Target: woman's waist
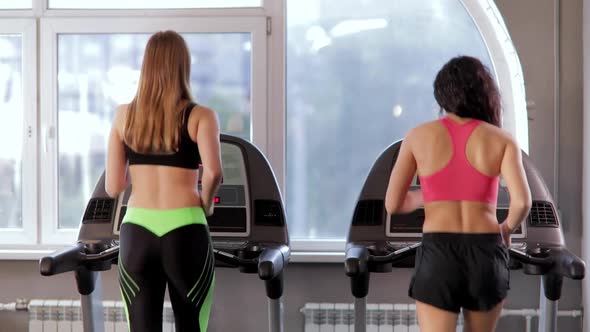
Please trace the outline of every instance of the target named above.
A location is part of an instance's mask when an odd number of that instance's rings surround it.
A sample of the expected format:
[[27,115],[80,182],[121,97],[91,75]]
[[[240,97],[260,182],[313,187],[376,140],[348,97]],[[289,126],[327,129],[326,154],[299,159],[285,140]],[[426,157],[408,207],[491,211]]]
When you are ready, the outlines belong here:
[[198,194],[198,172],[188,172],[185,170],[173,170],[173,167],[157,166],[161,168],[160,171],[149,171],[146,169],[131,169],[130,174],[133,193],[152,195],[156,194],[167,195],[173,194],[186,195],[191,195]]
[[166,193],[167,192],[146,192],[134,187],[127,203],[128,207],[161,210],[169,210],[182,208],[201,207],[201,201],[199,193],[196,191],[182,191]]
[[447,244],[449,243],[465,245],[480,245],[484,244],[499,245],[503,244],[503,240],[500,233],[468,233],[446,232],[424,232],[422,235],[422,244],[432,244],[443,243]]
[[483,214],[475,214],[467,217],[454,215],[432,215],[427,212],[423,226],[423,233],[451,233],[472,234],[499,233],[500,229],[498,221],[495,215],[487,213]]

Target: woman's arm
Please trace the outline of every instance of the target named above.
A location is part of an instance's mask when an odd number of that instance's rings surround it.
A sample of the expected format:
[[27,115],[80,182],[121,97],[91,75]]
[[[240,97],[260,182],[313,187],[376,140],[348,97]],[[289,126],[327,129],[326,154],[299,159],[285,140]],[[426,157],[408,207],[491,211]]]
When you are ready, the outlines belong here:
[[501,230],[506,245],[510,245],[510,234],[522,223],[529,213],[531,205],[531,195],[530,190],[522,162],[522,153],[516,142],[511,138],[506,146],[501,167],[501,173],[507,185],[510,197],[510,203],[508,216],[501,226]]
[[222,168],[220,146],[220,133],[218,117],[215,112],[207,108],[201,107],[201,115],[198,123],[197,132],[197,139],[203,167],[202,182],[201,199],[203,207],[207,216],[213,215],[214,199],[220,184],[222,176]]
[[402,142],[398,156],[392,171],[390,177],[385,199],[385,206],[388,214],[407,213],[414,211],[423,204],[423,198],[421,190],[408,192],[409,186],[413,178],[416,173],[417,165],[411,149],[411,133]]
[[105,189],[108,195],[112,197],[118,196],[121,192],[125,190],[127,186],[127,162],[121,131],[124,121],[124,106],[119,106],[116,111],[109,136],[106,165],[106,174]]

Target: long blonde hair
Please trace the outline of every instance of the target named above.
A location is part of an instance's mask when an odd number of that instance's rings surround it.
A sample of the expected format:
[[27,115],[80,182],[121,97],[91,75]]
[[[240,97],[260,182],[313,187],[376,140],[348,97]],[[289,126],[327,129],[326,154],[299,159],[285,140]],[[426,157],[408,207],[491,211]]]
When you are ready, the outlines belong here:
[[184,39],[175,31],[160,31],[151,36],[146,47],[137,92],[128,109],[124,133],[124,142],[135,151],[142,153],[154,152],[159,153],[171,153],[177,149],[180,139],[180,128],[183,118],[182,112],[193,99],[190,89],[190,78],[191,60],[190,53]]

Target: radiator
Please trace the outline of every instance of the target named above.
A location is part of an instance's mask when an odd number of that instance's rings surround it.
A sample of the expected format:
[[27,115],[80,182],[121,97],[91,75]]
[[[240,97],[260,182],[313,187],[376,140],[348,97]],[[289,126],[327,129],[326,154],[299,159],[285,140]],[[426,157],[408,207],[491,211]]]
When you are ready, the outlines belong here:
[[[354,305],[346,303],[306,303],[301,311],[305,318],[305,323],[304,332],[354,332]],[[367,311],[366,315],[367,323],[367,332],[419,332],[414,304],[367,304]],[[460,315],[458,323],[457,331],[463,331],[463,320]]]
[[[80,301],[68,300],[31,300],[28,305],[29,317],[29,332],[84,332],[83,327]],[[124,305],[122,301],[103,301],[104,310],[105,332],[127,332],[128,328],[126,320]],[[169,302],[165,302],[163,312],[163,332],[174,332],[174,321],[172,309]]]
[[[354,305],[346,303],[306,303],[301,311],[305,318],[304,332],[354,332]],[[367,322],[367,332],[419,332],[419,328],[416,315],[414,304],[367,304],[366,320]],[[532,319],[541,315],[540,309],[508,309],[504,308],[501,313],[501,317],[511,316],[516,317],[521,317],[525,319],[525,332],[532,332]],[[579,309],[575,310],[559,310],[556,316],[573,319],[581,319],[583,316],[583,311]],[[461,313],[458,318],[457,331],[463,331],[463,318]]]

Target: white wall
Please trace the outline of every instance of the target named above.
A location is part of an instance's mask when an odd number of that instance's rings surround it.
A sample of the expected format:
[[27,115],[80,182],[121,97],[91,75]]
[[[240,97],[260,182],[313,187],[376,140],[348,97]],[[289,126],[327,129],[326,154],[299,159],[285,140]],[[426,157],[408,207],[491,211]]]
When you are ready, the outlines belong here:
[[[583,87],[583,94],[586,96],[590,95],[590,1],[586,0],[583,5],[583,81],[587,83]],[[583,206],[590,206],[590,153],[584,153],[583,160]],[[590,145],[590,98],[584,98],[583,107],[584,112],[583,121],[584,134],[583,135],[583,146],[587,149]],[[584,285],[583,289],[584,307],[590,308],[590,278],[587,277],[583,282]],[[590,258],[590,243],[587,241],[582,241],[583,258],[588,262]],[[590,226],[590,212],[583,210],[583,225],[587,230]],[[590,315],[585,315],[584,320],[584,326],[588,331],[590,328]]]

